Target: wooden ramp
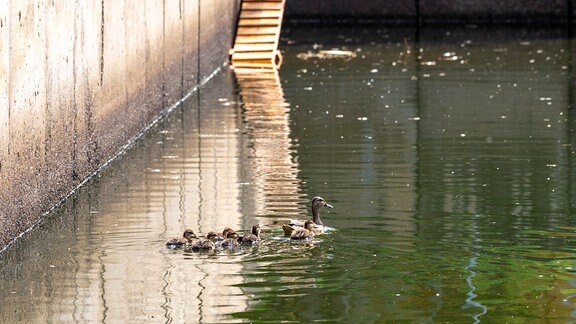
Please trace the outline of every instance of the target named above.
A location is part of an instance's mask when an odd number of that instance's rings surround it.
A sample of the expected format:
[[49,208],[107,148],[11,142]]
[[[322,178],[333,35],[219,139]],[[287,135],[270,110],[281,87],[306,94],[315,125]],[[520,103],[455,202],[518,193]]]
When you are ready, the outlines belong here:
[[278,46],[283,14],[284,10],[285,0],[243,0],[239,17],[234,47],[231,51],[231,61],[233,69],[252,69],[276,67],[280,65],[282,60],[280,53],[277,49]]

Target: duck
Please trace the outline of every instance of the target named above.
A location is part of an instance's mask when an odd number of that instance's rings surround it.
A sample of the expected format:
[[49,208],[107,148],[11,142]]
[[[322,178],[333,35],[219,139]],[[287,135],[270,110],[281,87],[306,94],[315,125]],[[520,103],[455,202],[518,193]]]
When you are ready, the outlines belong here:
[[222,241],[221,245],[223,248],[234,249],[239,246],[239,236],[234,230],[227,232],[227,238]]
[[228,227],[224,228],[224,229],[222,233],[222,237],[225,239],[228,238],[228,234],[231,233],[235,233],[235,232],[232,228]]
[[[319,209],[323,207],[329,208],[333,208],[332,204],[327,203],[322,197],[317,196],[312,199],[311,206],[313,227],[317,230],[318,234],[322,233],[324,230],[324,224],[320,218]],[[295,229],[300,228],[305,228],[305,222],[300,221],[296,220],[291,220],[289,223],[282,226],[285,236],[290,236]]]
[[260,240],[260,226],[261,225],[257,224],[252,226],[252,228],[251,233],[247,234],[242,237],[240,242],[243,244],[248,245],[253,245],[257,244]]
[[313,238],[317,233],[316,229],[315,228],[315,223],[311,220],[309,220],[305,222],[305,226],[303,227],[299,227],[295,229],[291,232],[290,239],[293,240],[304,240]]
[[193,243],[191,247],[193,251],[197,252],[200,251],[210,251],[215,250],[216,246],[214,242],[207,238],[201,238]]
[[213,231],[211,231],[206,234],[206,238],[214,243],[218,243],[223,241],[226,238]]
[[166,246],[170,248],[179,248],[190,244],[194,241],[193,240],[198,238],[194,232],[190,229],[186,229],[183,234],[183,237],[179,238],[173,238],[169,240],[166,242]]

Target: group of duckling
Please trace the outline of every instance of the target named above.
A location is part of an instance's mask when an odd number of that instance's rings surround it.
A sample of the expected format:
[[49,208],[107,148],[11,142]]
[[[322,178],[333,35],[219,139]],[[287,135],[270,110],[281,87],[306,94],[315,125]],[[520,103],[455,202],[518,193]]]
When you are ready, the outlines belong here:
[[[166,246],[170,248],[180,248],[185,247],[197,252],[202,251],[212,251],[219,247],[232,250],[242,246],[250,246],[257,245],[260,241],[260,224],[255,224],[252,228],[250,233],[241,236],[235,231],[227,227],[219,234],[213,231],[207,233],[204,237],[200,238],[190,229],[184,230],[183,237],[172,239],[166,242]],[[324,233],[325,228],[320,218],[319,209],[323,207],[330,208],[334,208],[321,197],[314,197],[311,204],[312,216],[312,220],[308,220],[304,222],[296,220],[292,220],[287,224],[282,225],[284,235],[292,240],[305,240],[314,238],[317,235]]]
[[218,247],[230,249],[235,249],[241,245],[250,246],[257,244],[260,240],[260,225],[256,224],[252,228],[251,232],[242,236],[241,236],[235,231],[228,227],[224,229],[221,235],[213,231],[209,232],[203,237],[199,238],[191,229],[186,229],[183,234],[183,237],[171,239],[165,243],[168,248],[189,248],[193,251],[213,251]]

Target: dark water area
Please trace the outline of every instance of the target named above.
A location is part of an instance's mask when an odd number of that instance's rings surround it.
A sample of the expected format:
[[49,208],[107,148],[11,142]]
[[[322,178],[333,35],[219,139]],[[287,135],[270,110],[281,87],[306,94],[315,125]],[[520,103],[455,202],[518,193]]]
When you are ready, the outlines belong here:
[[[391,27],[301,28],[292,26],[284,31],[281,47],[285,59],[278,76],[253,81],[235,77],[228,69],[222,71],[55,211],[46,220],[0,254],[0,320],[7,323],[26,322],[285,322],[342,321],[365,323],[393,321],[422,322],[491,322],[574,321],[576,305],[576,252],[575,180],[575,44],[566,30],[467,26],[450,29],[422,29]],[[230,226],[245,231],[256,223],[261,224],[263,241],[258,246],[211,253],[166,249],[163,242],[191,227],[198,234]],[[322,220],[336,230],[306,242],[291,242],[283,237],[279,226],[291,218],[308,219],[310,198],[320,194],[335,207],[321,210]]]

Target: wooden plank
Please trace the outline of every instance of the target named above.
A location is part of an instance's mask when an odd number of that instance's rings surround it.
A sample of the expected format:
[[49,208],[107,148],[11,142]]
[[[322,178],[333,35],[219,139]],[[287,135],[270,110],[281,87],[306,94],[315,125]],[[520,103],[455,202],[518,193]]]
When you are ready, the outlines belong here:
[[277,34],[279,30],[278,29],[280,28],[274,27],[238,27],[237,31],[237,35],[262,35],[264,34],[273,35]]
[[234,52],[251,51],[275,51],[276,47],[275,43],[253,43],[245,44],[239,43],[234,46]]
[[238,63],[234,64],[233,67],[234,70],[238,69],[242,70],[253,69],[259,69],[266,68],[270,66],[274,66],[268,62],[266,63],[257,64],[249,65],[238,65]]
[[248,62],[240,61],[233,61],[233,65],[234,69],[239,68],[237,69],[250,68],[267,68],[271,66],[273,66],[273,62],[269,61],[258,61],[260,62],[252,61],[246,61]]
[[237,75],[241,77],[242,80],[246,80],[248,82],[256,81],[258,80],[274,78],[275,70],[272,66],[264,68],[257,69],[249,68],[235,68],[234,70]]
[[239,35],[236,38],[235,44],[240,44],[261,43],[275,43],[278,36],[274,35]]
[[241,57],[239,58],[237,54],[232,56],[231,62],[233,66],[236,67],[249,66],[247,67],[254,66],[261,66],[265,64],[269,66],[274,66],[275,62],[278,64],[282,62],[276,59],[276,55],[272,56],[262,57],[250,56],[249,58]]
[[238,26],[244,27],[247,26],[265,26],[272,27],[270,26],[278,27],[278,19],[274,18],[243,18],[241,17],[238,22]]
[[282,10],[260,10],[256,11],[241,11],[240,18],[280,18],[282,14]]
[[260,73],[266,74],[273,73],[274,73],[275,68],[269,66],[267,67],[260,67],[256,68],[252,67],[237,67],[239,68],[234,67],[234,71],[237,76],[237,77],[241,77],[242,79],[247,78],[251,75],[255,75],[256,76]]
[[264,64],[272,65],[273,61],[271,57],[259,58],[242,59],[238,59],[233,56],[232,61],[233,65],[237,66],[248,66],[261,64],[266,63]]
[[245,10],[283,10],[283,6],[282,2],[243,2],[241,10]]
[[263,80],[267,80],[274,77],[273,72],[274,74],[274,70],[271,66],[270,68],[261,68],[257,69],[251,68],[242,68],[234,69],[235,73],[239,79],[246,83],[247,88],[259,86],[258,83]]
[[268,52],[270,51],[262,52],[257,52],[251,51],[253,52],[234,52],[232,55],[232,59],[235,60],[251,60],[266,59],[273,58],[274,56],[274,52]]
[[274,57],[274,53],[272,52],[234,52],[232,56],[233,61],[234,60],[259,60],[270,59]]

